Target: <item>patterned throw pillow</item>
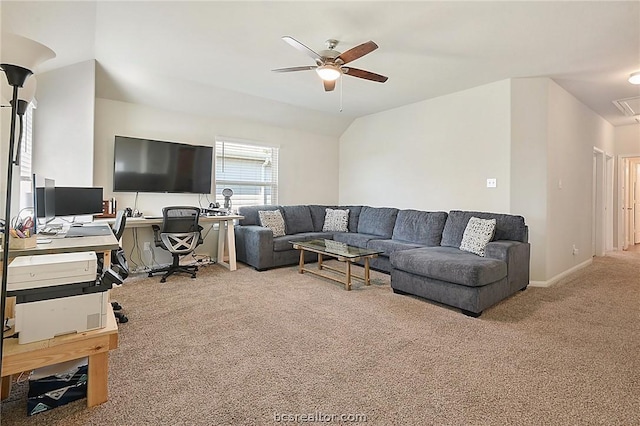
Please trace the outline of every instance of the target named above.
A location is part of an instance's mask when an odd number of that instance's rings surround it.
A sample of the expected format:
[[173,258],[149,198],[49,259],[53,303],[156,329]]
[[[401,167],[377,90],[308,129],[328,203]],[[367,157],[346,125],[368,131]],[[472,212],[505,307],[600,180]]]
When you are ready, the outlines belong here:
[[285,236],[285,227],[284,220],[280,211],[281,210],[274,210],[272,211],[258,211],[259,218],[261,226],[269,228],[272,232],[274,237]]
[[490,242],[494,235],[496,224],[496,219],[482,219],[475,217],[471,217],[465,229],[459,250],[467,251],[478,255],[484,257],[486,245]]
[[323,232],[348,232],[348,227],[349,209],[343,210],[326,208],[325,219],[323,227]]

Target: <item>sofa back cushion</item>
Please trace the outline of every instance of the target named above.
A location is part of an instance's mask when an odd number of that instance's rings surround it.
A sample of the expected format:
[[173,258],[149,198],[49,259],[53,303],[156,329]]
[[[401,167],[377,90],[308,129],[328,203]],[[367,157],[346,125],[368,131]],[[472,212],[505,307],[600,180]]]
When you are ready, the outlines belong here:
[[297,205],[293,206],[280,206],[283,213],[285,224],[286,234],[289,235],[307,232],[313,232],[314,230],[311,213],[309,207],[306,205]]
[[426,246],[439,246],[441,241],[443,231],[447,217],[447,212],[429,212],[413,210],[399,210],[393,231],[392,239],[397,240],[414,243]]
[[313,229],[314,232],[322,232],[323,227],[325,219],[326,208],[336,209],[338,207],[326,205],[308,205],[312,219]]
[[510,240],[514,241],[527,242],[528,237],[527,228],[523,216],[485,212],[465,211],[451,210],[447,217],[442,236],[441,246],[454,247],[459,248],[461,243],[464,232],[471,217],[477,217],[483,219],[496,219],[496,226],[493,241],[498,240]]
[[239,225],[246,226],[250,225],[254,225],[261,226],[258,214],[258,211],[267,211],[278,210],[280,206],[274,205],[260,205],[256,206],[242,206],[238,208],[238,214],[245,217],[239,220]]
[[387,238],[391,238],[392,236],[396,220],[398,209],[392,208],[380,208],[363,206],[359,215],[357,232],[365,234],[375,235]]
[[348,209],[349,211],[348,232],[358,232],[358,225],[359,219],[363,206],[358,206],[350,205],[348,206],[341,206],[336,208],[341,209]]

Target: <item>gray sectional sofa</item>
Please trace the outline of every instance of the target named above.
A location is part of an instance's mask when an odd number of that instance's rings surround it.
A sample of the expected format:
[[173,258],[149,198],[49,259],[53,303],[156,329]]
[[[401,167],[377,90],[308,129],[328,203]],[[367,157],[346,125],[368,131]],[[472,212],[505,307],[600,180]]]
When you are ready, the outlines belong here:
[[[528,229],[522,216],[471,211],[431,212],[417,210],[359,206],[296,205],[292,206],[260,206],[240,207],[238,213],[244,217],[235,228],[237,259],[259,270],[295,264],[299,261],[299,252],[292,247],[291,241],[306,241],[314,239],[331,239],[354,246],[378,250],[383,253],[371,261],[371,267],[391,274],[391,287],[395,293],[414,295],[461,309],[467,315],[478,316],[487,308],[520,290],[525,289],[529,282],[530,247],[528,241]],[[496,228],[493,240],[486,245],[484,257],[459,249],[464,231],[471,217],[496,220]],[[349,209],[348,232],[322,232],[326,208]],[[259,210],[281,210],[287,235],[275,237],[270,229],[260,226]],[[311,262],[318,259],[306,254],[304,260]]]

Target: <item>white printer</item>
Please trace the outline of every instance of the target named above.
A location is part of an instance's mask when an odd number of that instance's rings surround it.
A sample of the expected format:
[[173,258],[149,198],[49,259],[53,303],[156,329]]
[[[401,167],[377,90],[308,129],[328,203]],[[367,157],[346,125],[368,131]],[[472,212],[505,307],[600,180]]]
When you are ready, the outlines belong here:
[[95,252],[68,253],[16,257],[8,266],[8,279],[7,292],[8,296],[16,296],[15,323],[15,331],[19,333],[18,338],[21,344],[52,338],[59,335],[96,329],[105,327],[107,318],[108,298],[111,285],[102,285],[97,278],[97,260]]

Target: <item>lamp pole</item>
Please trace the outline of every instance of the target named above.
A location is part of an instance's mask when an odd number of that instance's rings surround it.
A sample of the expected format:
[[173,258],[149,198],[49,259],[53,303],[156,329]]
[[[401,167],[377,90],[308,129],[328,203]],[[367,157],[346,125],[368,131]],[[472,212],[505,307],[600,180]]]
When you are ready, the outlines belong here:
[[30,70],[16,65],[4,64],[0,64],[0,68],[4,71],[8,82],[13,88],[11,107],[11,121],[9,145],[9,150],[7,160],[7,171],[5,209],[5,220],[3,240],[2,276],[0,294],[0,317],[2,321],[3,337],[0,341],[0,373],[2,367],[5,317],[9,255],[9,236],[12,191],[13,163],[13,155],[15,144],[15,127],[17,114],[18,100],[18,88],[23,86],[25,81],[32,73]]

